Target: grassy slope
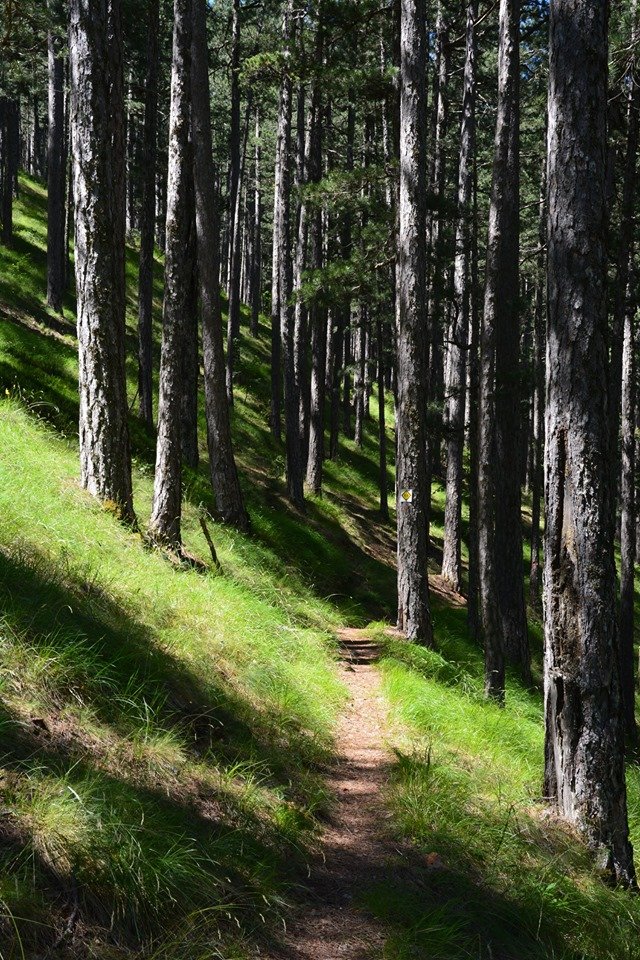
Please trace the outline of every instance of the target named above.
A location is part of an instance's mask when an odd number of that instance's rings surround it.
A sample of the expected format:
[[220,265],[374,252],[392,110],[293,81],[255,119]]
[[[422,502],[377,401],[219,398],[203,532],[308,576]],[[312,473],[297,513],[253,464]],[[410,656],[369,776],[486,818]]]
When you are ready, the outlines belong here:
[[[244,341],[234,420],[238,458],[255,530],[250,538],[212,526],[224,576],[174,569],[80,491],[77,483],[75,350],[71,301],[63,323],[42,310],[46,203],[40,186],[25,180],[17,214],[17,240],[13,251],[0,250],[0,637],[2,645],[0,787],[5,812],[0,847],[0,956],[32,956],[75,921],[74,957],[242,957],[263,938],[276,938],[305,853],[327,803],[318,769],[330,757],[332,724],[344,694],[334,676],[332,632],[337,625],[393,616],[394,584],[392,530],[377,521],[375,428],[372,424],[362,452],[344,443],[339,462],[327,465],[327,495],[310,501],[306,518],[290,510],[283,500],[283,455],[266,430],[268,402],[267,335]],[[506,711],[481,702],[481,656],[466,639],[463,608],[433,597],[439,653],[417,650],[385,637],[383,676],[401,744],[389,796],[398,833],[413,838],[430,866],[422,883],[402,890],[383,887],[363,892],[363,900],[389,924],[388,957],[640,958],[640,903],[595,879],[585,853],[566,830],[544,818],[536,802],[541,776],[541,701],[512,678]],[[211,503],[205,463],[186,477],[185,539],[192,552],[207,557],[197,514]],[[132,420],[136,505],[143,524],[150,508],[153,440]],[[635,768],[630,772],[632,826],[640,849],[639,783]],[[135,318],[135,253],[129,252],[130,323]],[[434,491],[434,538],[441,534],[442,491]]]

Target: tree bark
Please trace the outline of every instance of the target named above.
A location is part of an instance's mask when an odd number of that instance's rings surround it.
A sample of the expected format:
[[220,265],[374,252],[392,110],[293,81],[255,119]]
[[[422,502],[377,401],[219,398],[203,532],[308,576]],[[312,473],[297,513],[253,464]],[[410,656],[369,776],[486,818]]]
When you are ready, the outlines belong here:
[[531,556],[530,579],[530,601],[533,607],[540,605],[541,568],[541,512],[540,508],[543,488],[545,360],[546,333],[545,329],[544,274],[546,236],[546,150],[542,166],[539,208],[540,212],[534,314],[534,331],[533,360],[534,382],[532,428],[532,456],[531,479],[532,513],[530,551]]
[[383,328],[380,312],[378,312],[376,323],[377,347],[377,376],[378,398],[379,470],[379,486],[380,508],[381,517],[385,520],[389,520],[387,466],[387,446],[385,408],[385,358]]
[[400,159],[399,222],[397,256],[397,317],[398,337],[397,360],[398,397],[397,423],[398,441],[397,476],[398,605],[398,626],[409,639],[428,645],[433,641],[427,573],[429,495],[425,459],[426,437],[424,394],[426,368],[424,322],[426,303],[426,281],[423,239],[426,227],[425,137],[426,109],[425,71],[426,61],[425,0],[401,0],[400,123]]
[[[628,74],[627,138],[619,236],[619,251],[611,355],[610,391],[613,421],[611,427],[614,492],[618,479],[617,465],[620,465],[621,538],[619,642],[621,680],[626,732],[633,742],[638,741],[635,718],[634,647],[635,500],[635,409],[634,316],[635,312],[633,256],[634,207],[636,196],[636,163],[639,135],[640,88],[635,61]],[[621,445],[617,444],[619,399],[621,402]],[[637,42],[637,31],[634,24],[631,42]]]
[[293,345],[296,386],[299,402],[299,430],[304,462],[306,463],[308,451],[309,390],[310,386],[307,366],[308,322],[308,312],[306,303],[302,299],[300,293],[302,284],[303,274],[307,267],[307,253],[309,229],[307,203],[301,192],[308,181],[312,135],[313,107],[305,111],[306,90],[301,84],[298,91],[297,120],[297,151],[295,185],[297,198],[295,248],[293,268],[294,324]]
[[262,199],[260,173],[261,165],[260,114],[258,105],[255,109],[254,183],[253,204],[252,241],[251,247],[250,300],[251,311],[250,332],[253,337],[258,336],[259,322],[259,315],[261,304],[262,274],[262,243],[261,239],[262,221]]
[[48,104],[49,126],[48,132],[47,253],[47,304],[57,313],[62,313],[65,284],[65,220],[66,174],[64,132],[64,39],[54,31],[58,24],[53,24],[48,34]]
[[479,425],[477,412],[479,404],[479,343],[480,335],[478,264],[477,155],[473,157],[473,208],[471,224],[470,249],[470,323],[469,350],[469,421],[468,432],[469,454],[469,509],[468,542],[469,565],[468,574],[467,622],[470,635],[474,641],[479,641],[481,636],[479,601],[479,536],[478,521]]
[[462,590],[461,542],[462,538],[462,490],[467,357],[468,351],[470,300],[470,233],[473,187],[473,163],[475,147],[475,22],[477,15],[477,0],[470,0],[467,9],[465,62],[458,179],[458,206],[455,245],[454,288],[454,313],[448,349],[447,380],[445,386],[444,428],[447,450],[446,491],[442,575],[458,593]]
[[71,123],[73,142],[78,344],[79,348],[80,434],[81,483],[92,494],[115,505],[124,519],[134,521],[132,495],[124,353],[124,293],[123,246],[124,197],[114,176],[111,152],[114,127],[118,126],[117,114],[123,111],[122,84],[111,73],[118,61],[117,53],[109,56],[108,47],[120,47],[119,20],[105,0],[71,0],[69,41],[72,98]]
[[[324,420],[327,350],[327,310],[315,301],[309,306],[309,325],[311,332],[311,362],[308,447],[306,481],[312,493],[319,495],[322,489],[323,463],[325,454],[324,441]],[[308,176],[310,182],[318,183],[322,176],[323,120],[323,110],[321,90],[321,78],[318,74],[314,80],[311,102],[311,122]],[[327,220],[317,205],[310,216],[310,262],[313,270],[320,270],[323,265],[323,221]],[[319,0],[314,57],[317,70],[322,66],[324,54],[324,42],[323,1]]]
[[602,867],[608,870],[619,884],[635,884],[632,849],[628,837],[621,694],[616,647],[615,581],[607,371],[606,350],[606,196],[608,5],[602,0],[586,8],[579,0],[553,0],[550,9],[550,50],[548,180],[548,314],[545,515],[545,651],[544,684],[546,740],[544,793],[550,803],[582,832]]
[[144,98],[144,119],[142,173],[142,196],[140,234],[138,329],[138,375],[139,415],[149,430],[153,430],[153,360],[152,356],[153,338],[152,322],[153,294],[153,262],[155,231],[155,198],[157,141],[159,0],[149,0],[148,7],[147,58]]
[[251,105],[251,97],[250,92],[247,99],[244,129],[240,150],[240,161],[238,171],[238,182],[235,188],[235,196],[231,229],[229,268],[229,291],[227,329],[226,377],[228,401],[233,406],[233,391],[234,371],[238,358],[238,345],[240,329],[241,247],[242,231],[241,227],[242,217],[242,192]]
[[193,265],[188,256],[192,218],[190,183],[193,172],[190,140],[191,58],[192,32],[192,0],[174,0],[174,22],[170,103],[165,272],[164,281],[163,323],[154,496],[149,532],[153,540],[178,548],[181,544],[181,510],[182,488],[181,481],[182,447],[181,430],[186,321]]
[[247,530],[249,519],[245,509],[233,452],[230,418],[226,390],[220,294],[220,228],[217,211],[213,163],[207,45],[206,40],[206,0],[193,0],[192,93],[192,125],[198,265],[202,322],[202,338],[207,438],[212,483],[218,512],[223,521]]
[[[294,315],[291,303],[292,283],[292,268],[290,252],[290,236],[291,232],[290,213],[292,82],[288,64],[288,53],[292,47],[294,0],[286,0],[283,16],[283,34],[285,55],[285,65],[281,81],[278,116],[274,199],[273,262],[274,295],[272,301],[273,337],[279,327],[280,337],[280,354],[284,376],[284,395],[287,495],[296,506],[302,507],[304,502],[302,449],[299,430],[299,400],[295,372],[294,335]],[[277,435],[279,429],[279,409],[277,410],[278,430],[275,415],[280,389],[280,377],[279,360],[272,350],[272,381],[277,378],[278,388],[272,392],[272,428]]]
[[13,241],[13,214],[14,182],[17,171],[16,158],[18,147],[16,140],[17,130],[16,118],[19,114],[18,101],[8,97],[2,97],[0,113],[2,120],[2,229],[1,237],[4,246],[10,246]]
[[181,444],[183,464],[193,469],[197,469],[199,462],[198,427],[199,374],[199,281],[197,263],[197,246],[193,184],[191,182],[189,192],[189,217],[190,226],[185,258],[191,269],[188,286],[187,304],[184,317],[184,339],[181,402]]
[[497,495],[500,508],[496,513],[497,578],[505,653],[510,662],[518,665],[525,683],[531,683],[530,655],[524,591],[522,522],[521,517],[521,414],[519,288],[519,186],[520,168],[519,145],[519,0],[506,4],[504,82],[505,136],[508,140],[506,166],[501,169],[501,198],[498,231],[496,236],[495,287],[492,295],[497,324],[495,401],[497,466]]
[[[621,555],[619,637],[621,683],[626,732],[632,742],[636,744],[638,737],[635,716],[634,647],[634,627],[635,517],[636,508],[635,497],[636,444],[635,435],[635,322],[635,298],[632,292],[635,279],[631,261],[629,269],[624,326],[624,338],[622,364],[621,468],[620,489],[621,515],[620,551]],[[633,256],[631,247],[630,260]]]
[[[485,693],[499,702],[504,701],[504,661],[507,632],[513,649],[512,618],[518,613],[513,611],[507,563],[517,563],[514,575],[519,578],[521,600],[524,605],[522,582],[522,549],[516,558],[513,554],[513,540],[521,542],[518,486],[516,494],[501,474],[510,462],[513,470],[513,451],[517,449],[517,411],[508,410],[508,402],[513,403],[515,382],[517,397],[519,215],[518,126],[518,0],[501,0],[498,63],[498,111],[494,149],[493,172],[487,246],[484,312],[480,341],[478,505],[480,616],[485,653]],[[516,525],[512,540],[501,517],[508,513],[509,522]],[[509,428],[515,428],[515,436],[507,434]],[[519,483],[518,470],[512,483]],[[507,496],[506,504],[499,499]],[[508,549],[508,557],[501,552]]]

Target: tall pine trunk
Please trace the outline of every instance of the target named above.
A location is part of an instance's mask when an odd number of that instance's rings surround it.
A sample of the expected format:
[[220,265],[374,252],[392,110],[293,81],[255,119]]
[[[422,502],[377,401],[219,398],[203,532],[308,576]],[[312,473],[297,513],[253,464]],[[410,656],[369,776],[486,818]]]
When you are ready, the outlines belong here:
[[461,543],[462,537],[462,490],[467,358],[468,351],[471,277],[470,272],[470,237],[473,191],[473,166],[475,146],[475,21],[477,14],[477,0],[470,0],[467,9],[465,62],[458,179],[458,205],[455,244],[454,289],[454,313],[448,349],[447,380],[445,386],[445,402],[444,429],[447,451],[446,493],[442,575],[458,592],[462,589]]
[[189,294],[193,265],[188,255],[192,220],[191,180],[193,173],[190,138],[190,108],[192,21],[192,0],[174,0],[174,18],[169,129],[169,158],[167,190],[166,250],[164,284],[163,322],[154,495],[149,535],[155,540],[178,548],[181,543],[181,509],[182,487],[181,481],[182,447],[181,427],[186,323],[185,318],[190,306]]
[[634,648],[635,530],[635,515],[636,511],[635,492],[636,448],[635,427],[636,387],[635,378],[635,298],[632,293],[635,279],[632,264],[630,264],[627,288],[622,365],[621,416],[621,466],[620,489],[621,514],[620,533],[620,606],[619,629],[620,664],[622,691],[626,731],[632,742],[638,742],[635,715]]
[[206,36],[206,0],[193,0],[192,85],[192,131],[194,162],[196,226],[202,324],[202,338],[207,438],[212,484],[218,512],[223,521],[245,529],[250,525],[244,504],[233,452],[229,407],[227,403],[220,292],[220,227],[217,210],[213,163],[207,43]]
[[508,142],[506,164],[499,174],[503,181],[500,187],[499,222],[494,236],[495,250],[492,303],[497,325],[495,392],[497,479],[496,493],[500,507],[496,514],[497,577],[504,646],[507,660],[518,665],[525,683],[531,682],[529,643],[524,593],[523,546],[521,511],[521,414],[519,284],[519,186],[520,171],[519,138],[520,119],[519,114],[519,0],[511,0],[505,6],[504,21],[503,101],[505,125],[503,133]]
[[409,639],[430,645],[433,640],[427,574],[429,496],[425,456],[426,436],[424,396],[426,369],[424,318],[426,303],[426,281],[423,239],[426,227],[426,200],[425,139],[426,107],[425,71],[426,63],[425,0],[401,0],[400,133],[399,225],[397,243],[397,319],[398,335],[397,358],[398,399],[397,418],[398,446],[397,470],[398,626]]
[[64,39],[55,32],[55,21],[49,30],[47,42],[48,50],[48,109],[49,119],[48,142],[47,241],[47,303],[57,314],[62,312],[65,283],[65,209],[66,187],[64,95]]
[[599,862],[622,885],[635,882],[632,851],[628,836],[621,693],[616,651],[615,571],[613,549],[613,525],[606,345],[607,306],[606,289],[606,190],[608,27],[608,4],[601,0],[586,7],[579,0],[553,0],[550,9],[550,59],[548,157],[548,313],[545,511],[545,647],[544,688],[546,736],[544,794],[557,810],[582,832]]
[[[517,385],[517,345],[518,332],[518,180],[518,85],[519,67],[518,44],[518,0],[501,0],[498,61],[498,110],[494,148],[493,171],[487,245],[484,311],[480,339],[478,505],[480,619],[485,652],[485,693],[502,703],[504,695],[505,630],[509,623],[505,610],[507,595],[507,559],[501,552],[510,542],[501,518],[506,511],[519,532],[521,515],[514,516],[513,492],[501,474],[517,446],[517,435],[509,437],[507,430],[515,425],[506,404],[513,399],[513,384]],[[522,550],[515,560],[522,594]],[[520,473],[516,472],[510,483],[518,483]],[[510,500],[505,504],[499,499],[508,494]],[[519,509],[519,486],[516,501]]]
[[542,168],[540,189],[538,247],[536,271],[533,342],[533,374],[534,378],[532,424],[532,454],[531,477],[532,512],[530,550],[531,559],[529,600],[534,607],[540,605],[541,570],[541,501],[543,489],[545,360],[546,326],[544,287],[544,274],[546,239],[546,166],[547,160],[545,152]]
[[138,375],[139,415],[149,430],[153,429],[153,368],[152,351],[153,341],[152,318],[153,294],[153,262],[155,231],[155,196],[157,147],[158,67],[159,0],[148,0],[147,59],[144,98],[144,119],[142,165],[142,194],[140,234],[138,329]]
[[252,233],[250,275],[250,305],[251,309],[250,330],[252,336],[258,336],[259,320],[259,315],[261,304],[262,274],[262,244],[261,240],[262,218],[261,167],[260,110],[256,105],[255,112],[254,179]]
[[[72,99],[71,124],[73,142],[78,346],[79,350],[80,434],[81,477],[83,486],[98,498],[115,504],[125,520],[134,520],[127,414],[124,343],[124,233],[124,197],[112,164],[113,132],[121,123],[117,115],[123,112],[121,77],[111,75],[119,60],[120,39],[118,10],[103,0],[71,0],[69,42]],[[112,44],[118,48],[109,55]]]
[[[327,350],[327,310],[315,301],[309,306],[309,325],[311,333],[311,362],[308,447],[306,481],[312,493],[321,494],[324,455],[324,420]],[[321,91],[321,76],[314,77],[311,104],[311,137],[308,176],[310,182],[316,183],[322,178],[323,111]],[[310,233],[310,265],[315,270],[321,270],[324,261],[323,250],[324,243],[323,226],[327,219],[317,204],[311,212],[309,229]],[[318,7],[314,58],[318,72],[323,62],[324,50],[323,1],[319,1]]]

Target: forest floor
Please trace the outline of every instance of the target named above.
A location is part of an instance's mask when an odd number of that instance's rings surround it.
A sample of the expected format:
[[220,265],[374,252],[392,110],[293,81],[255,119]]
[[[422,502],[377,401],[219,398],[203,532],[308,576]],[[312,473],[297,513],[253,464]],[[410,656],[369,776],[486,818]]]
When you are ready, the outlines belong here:
[[[465,603],[439,580],[445,493],[433,483],[430,578],[435,650],[409,645],[390,628],[395,609],[394,504],[386,521],[378,509],[378,453],[375,391],[362,447],[341,436],[338,458],[325,464],[323,497],[309,497],[303,514],[285,500],[284,450],[269,434],[269,327],[265,317],[255,338],[242,327],[233,426],[240,475],[253,526],[250,536],[209,522],[223,572],[177,568],[82,491],[78,482],[77,371],[73,297],[67,297],[64,320],[45,309],[46,196],[42,183],[22,177],[13,248],[0,247],[0,960],[244,960],[265,956],[290,960],[640,960],[640,899],[602,884],[582,843],[540,803],[543,754],[540,612],[528,610],[535,685],[528,687],[510,670],[504,710],[483,699],[483,653],[468,635]],[[209,556],[199,519],[214,512],[204,442],[199,470],[184,470],[183,535],[189,553]],[[154,438],[131,413],[134,495],[141,529],[148,523],[153,488]],[[127,249],[129,402],[135,410],[136,238]],[[631,838],[640,852],[640,765],[630,760],[627,771]],[[163,265],[158,257],[155,274],[155,362],[159,361]]]

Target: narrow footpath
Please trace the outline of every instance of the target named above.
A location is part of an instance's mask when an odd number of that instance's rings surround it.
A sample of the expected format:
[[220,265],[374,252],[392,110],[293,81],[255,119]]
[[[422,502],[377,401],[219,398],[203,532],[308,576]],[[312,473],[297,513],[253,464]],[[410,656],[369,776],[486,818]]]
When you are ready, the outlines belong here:
[[286,937],[286,958],[304,960],[334,960],[340,958],[367,960],[381,956],[385,935],[381,924],[358,904],[362,890],[373,885],[398,867],[402,854],[399,844],[394,843],[387,828],[389,816],[383,801],[382,792],[390,774],[391,758],[385,744],[385,704],[381,693],[379,676],[374,665],[379,655],[378,647],[361,630],[345,629],[338,634],[341,650],[341,678],[349,690],[350,700],[338,726],[336,737],[336,760],[326,779],[335,797],[329,822],[322,835],[320,853],[311,862],[306,894],[293,924],[289,926]]

